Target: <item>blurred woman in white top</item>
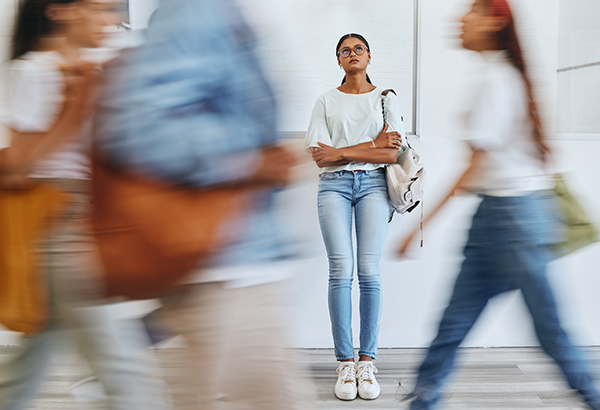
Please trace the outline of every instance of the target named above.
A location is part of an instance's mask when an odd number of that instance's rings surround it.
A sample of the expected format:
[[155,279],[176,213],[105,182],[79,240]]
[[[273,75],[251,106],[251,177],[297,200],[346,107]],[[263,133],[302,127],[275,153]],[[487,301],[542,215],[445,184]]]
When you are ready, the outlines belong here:
[[[439,408],[440,390],[454,366],[457,349],[491,298],[506,291],[520,289],[531,315],[541,347],[558,364],[571,388],[576,389],[591,408],[600,410],[600,397],[592,380],[586,363],[561,326],[553,293],[546,275],[546,265],[553,257],[549,246],[562,240],[556,225],[554,196],[550,190],[552,181],[546,170],[549,150],[545,142],[530,82],[522,55],[511,10],[506,0],[476,0],[462,20],[462,44],[465,49],[480,52],[486,62],[486,70],[478,98],[468,118],[471,152],[470,165],[445,199],[426,218],[426,223],[458,189],[477,193],[482,199],[473,219],[464,253],[464,260],[449,303],[443,315],[437,335],[420,367],[411,405],[411,410]],[[417,234],[416,228],[401,245],[399,252],[404,253]]]
[[90,120],[99,73],[96,65],[83,59],[83,49],[100,47],[107,27],[120,23],[116,10],[118,3],[110,0],[26,0],[21,2],[15,25],[12,53],[8,73],[8,100],[4,119],[12,134],[10,148],[3,151],[0,166],[0,182],[3,189],[25,189],[33,182],[53,185],[68,193],[70,200],[37,248],[43,275],[39,278],[48,284],[49,317],[43,330],[34,336],[23,339],[21,351],[0,367],[0,410],[26,409],[42,382],[52,357],[61,346],[61,339],[68,336],[87,360],[103,386],[110,409],[126,410],[139,408],[158,409],[165,408],[162,383],[153,379],[151,369],[145,364],[144,353],[132,348],[143,340],[132,324],[126,338],[117,335],[105,305],[103,285],[89,225],[90,201]]
[[[366,72],[371,60],[370,45],[362,35],[352,33],[342,37],[335,48],[338,65],[346,74],[341,86],[324,93],[315,104],[305,140],[305,148],[312,153],[312,158],[321,170],[318,197],[318,215],[329,261],[329,309],[336,357],[340,362],[337,381],[334,391],[339,400],[352,400],[358,395],[364,399],[376,399],[381,391],[374,375],[376,371],[373,362],[377,355],[377,345],[381,312],[380,265],[390,212],[389,200],[384,170],[386,164],[395,162],[404,133],[397,97],[392,91],[382,96],[383,89],[373,85]],[[360,339],[359,362],[356,366],[352,336],[352,317],[351,294],[354,266],[353,235],[353,215],[356,233],[357,269],[360,292]],[[382,114],[382,98],[385,106]]]

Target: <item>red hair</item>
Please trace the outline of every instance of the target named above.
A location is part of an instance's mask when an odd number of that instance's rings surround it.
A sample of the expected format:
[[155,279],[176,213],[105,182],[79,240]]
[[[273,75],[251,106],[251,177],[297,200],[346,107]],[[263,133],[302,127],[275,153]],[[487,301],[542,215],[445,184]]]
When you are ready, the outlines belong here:
[[488,14],[494,17],[508,17],[512,19],[512,12],[510,6],[506,0],[489,0],[487,6]]
[[507,0],[483,0],[486,7],[486,14],[493,17],[507,18],[508,22],[505,28],[496,33],[497,44],[499,48],[507,51],[511,62],[521,74],[524,81],[529,102],[528,106],[529,114],[533,127],[533,134],[534,140],[538,148],[539,154],[542,160],[546,160],[550,150],[545,141],[541,121],[538,114],[537,105],[534,98],[533,87],[528,74],[525,62],[523,58],[522,51],[517,35],[512,11]]

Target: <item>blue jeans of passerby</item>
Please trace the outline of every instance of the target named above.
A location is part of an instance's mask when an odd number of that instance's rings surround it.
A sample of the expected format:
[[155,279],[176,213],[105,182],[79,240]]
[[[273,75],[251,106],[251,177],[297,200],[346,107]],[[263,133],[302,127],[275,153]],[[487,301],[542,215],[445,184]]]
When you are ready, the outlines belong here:
[[318,208],[319,220],[329,260],[329,289],[328,294],[329,308],[336,358],[342,360],[353,358],[354,354],[352,335],[352,305],[351,294],[354,266],[354,257],[352,232],[353,212],[356,232],[357,268],[360,293],[360,346],[359,353],[376,359],[382,298],[381,293],[381,261],[384,242],[386,235],[390,209],[384,169],[362,171],[343,171],[322,173],[320,180],[318,198]]
[[550,193],[541,192],[532,195],[515,197],[500,197],[484,196],[474,217],[467,244],[464,251],[465,258],[450,301],[439,326],[438,333],[420,367],[414,393],[415,399],[411,404],[411,410],[435,409],[440,398],[439,390],[453,368],[457,349],[479,316],[490,298],[503,292],[515,289],[520,289],[533,320],[537,336],[544,351],[555,360],[563,372],[569,385],[580,392],[587,403],[595,409],[600,409],[600,398],[578,349],[574,347],[561,326],[553,293],[546,276],[546,266],[552,256],[547,250],[549,244],[559,242],[561,235],[554,223],[554,199]]

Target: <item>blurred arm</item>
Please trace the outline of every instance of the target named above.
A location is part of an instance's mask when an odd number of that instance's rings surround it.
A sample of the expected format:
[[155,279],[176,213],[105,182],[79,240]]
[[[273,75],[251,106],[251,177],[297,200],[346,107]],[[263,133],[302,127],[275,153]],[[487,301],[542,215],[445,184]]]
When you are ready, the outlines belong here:
[[[431,221],[455,194],[459,191],[466,191],[473,186],[473,181],[475,181],[483,165],[483,151],[471,150],[471,156],[469,159],[467,168],[438,204],[429,212],[425,216],[422,222],[423,227]],[[405,255],[409,247],[415,240],[419,233],[420,228],[416,227],[407,235],[398,248],[397,253],[400,255]]]
[[[32,70],[17,72],[13,79],[12,97],[16,95],[26,98],[11,98],[9,111],[11,118],[11,142],[9,148],[2,150],[2,155],[0,159],[0,175],[4,186],[20,185],[33,168],[35,164],[53,152],[60,150],[62,146],[76,138],[87,120],[91,112],[92,100],[97,84],[99,74],[94,64],[82,63],[83,64],[63,68],[64,82],[62,89],[64,100],[60,113],[47,130],[41,130],[46,127],[40,123],[38,118],[28,118],[39,116],[49,108],[45,105],[48,94],[56,94],[61,92],[52,84],[40,80],[38,73]],[[28,107],[21,106],[23,102],[28,103]]]

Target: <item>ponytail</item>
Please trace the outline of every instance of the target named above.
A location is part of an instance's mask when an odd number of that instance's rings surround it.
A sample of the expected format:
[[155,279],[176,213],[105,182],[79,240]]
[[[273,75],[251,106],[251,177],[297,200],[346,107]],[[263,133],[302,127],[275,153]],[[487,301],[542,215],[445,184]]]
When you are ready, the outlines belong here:
[[542,123],[539,114],[537,105],[534,97],[533,86],[529,76],[518,37],[512,12],[506,0],[486,0],[487,14],[497,17],[504,17],[508,18],[508,23],[506,27],[497,33],[498,44],[499,48],[508,52],[509,59],[513,65],[520,73],[525,84],[528,101],[528,110],[530,119],[533,126],[533,138],[538,150],[538,154],[543,161],[546,161],[550,151],[550,149],[545,140]]
[[538,148],[538,152],[541,159],[545,162],[550,153],[550,149],[545,140],[543,128],[536,101],[534,96],[533,85],[528,74],[527,67],[522,55],[522,51],[517,36],[514,21],[511,20],[508,26],[500,33],[501,37],[505,39],[506,43],[505,48],[508,52],[510,60],[520,73],[526,86],[526,91],[528,99],[528,107],[529,115],[533,128],[533,134],[534,140]]

